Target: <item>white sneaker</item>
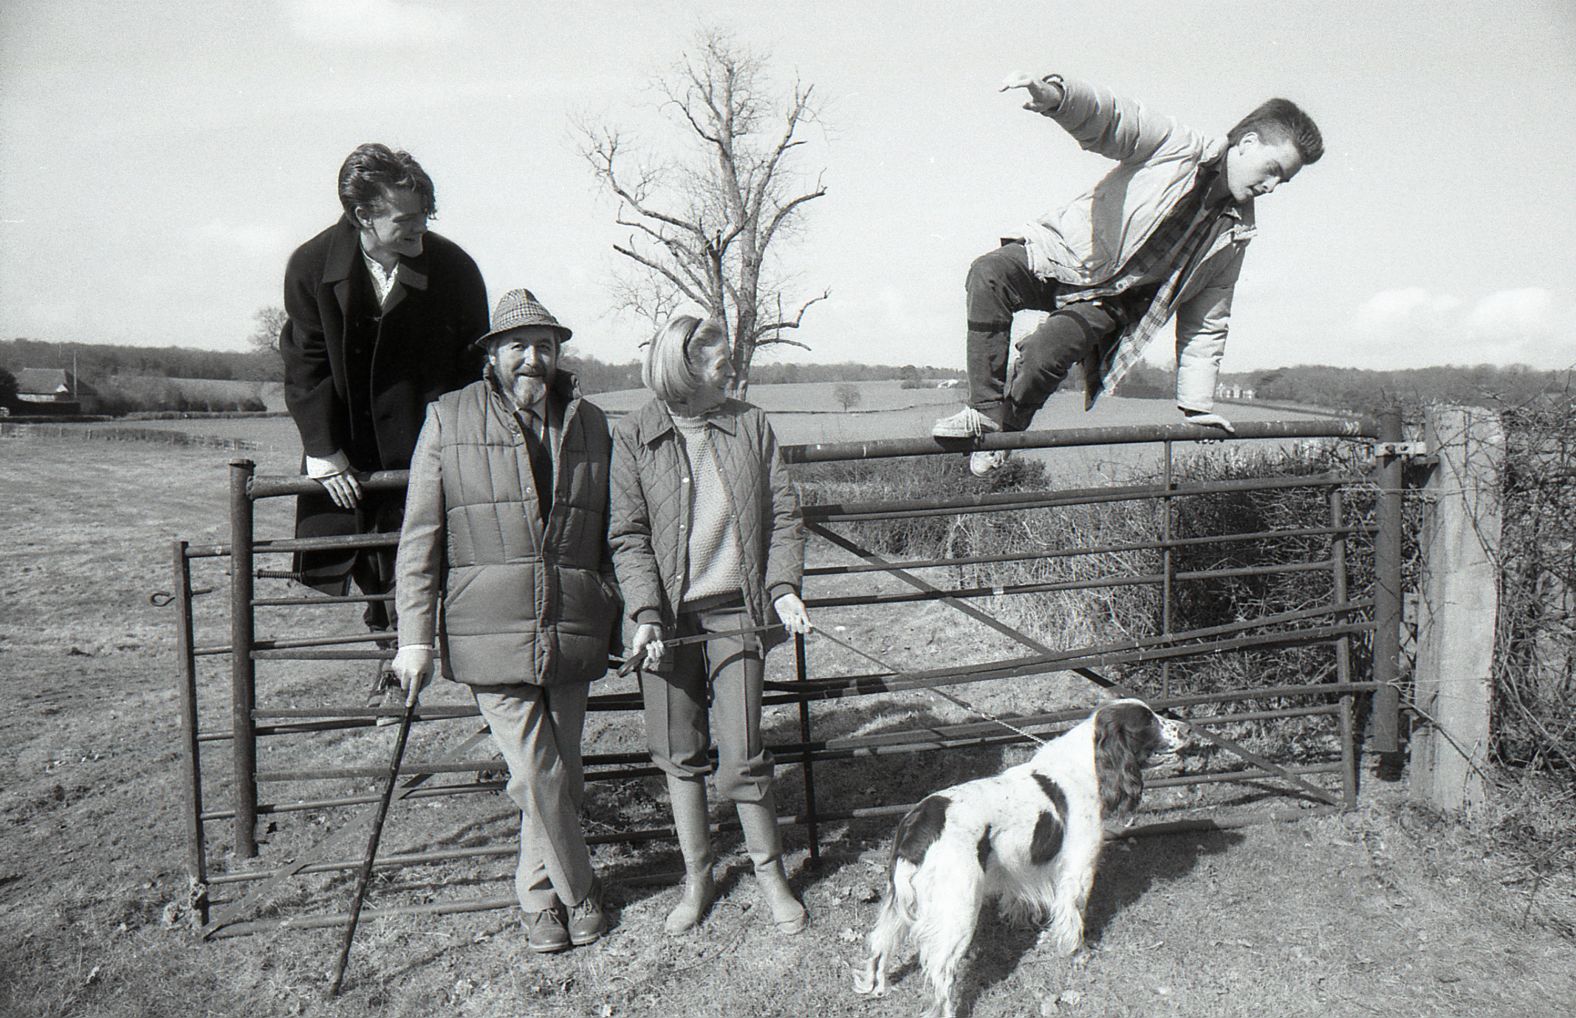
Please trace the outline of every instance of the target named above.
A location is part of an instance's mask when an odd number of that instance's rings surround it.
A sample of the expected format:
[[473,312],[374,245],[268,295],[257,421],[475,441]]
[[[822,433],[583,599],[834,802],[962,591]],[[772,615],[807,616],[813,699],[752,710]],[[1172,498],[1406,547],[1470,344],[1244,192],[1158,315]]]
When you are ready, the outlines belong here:
[[938,438],[974,438],[987,433],[1001,432],[1002,428],[1000,424],[970,406],[965,406],[955,414],[936,421],[932,428],[932,436]]
[[969,468],[972,474],[977,477],[985,477],[1004,466],[1009,454],[1007,450],[974,451],[969,458]]

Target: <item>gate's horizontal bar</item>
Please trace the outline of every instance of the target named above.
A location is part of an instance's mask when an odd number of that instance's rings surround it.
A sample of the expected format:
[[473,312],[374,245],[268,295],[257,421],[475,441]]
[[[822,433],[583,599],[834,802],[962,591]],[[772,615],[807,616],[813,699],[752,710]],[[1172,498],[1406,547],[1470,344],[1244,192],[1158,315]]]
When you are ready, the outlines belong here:
[[[889,731],[863,736],[818,740],[809,744],[813,762],[836,755],[840,758],[862,755],[886,755],[891,752],[965,748],[1015,743],[1025,740],[994,722],[982,721],[959,724]],[[1336,704],[1186,718],[1188,724],[1205,727],[1241,722],[1276,720],[1306,716],[1335,715],[1341,708]],[[1015,727],[1049,739],[1088,715],[1087,709],[1026,717],[1009,716],[1002,718]],[[789,745],[770,745],[771,751],[789,763],[804,755],[805,743]],[[1168,710],[1164,701],[1154,700],[1155,709]]]
[[350,550],[389,547],[396,547],[400,538],[397,532],[301,538],[290,538],[256,541],[253,547],[254,553],[292,553],[306,551]]
[[310,648],[294,650],[254,650],[250,656],[253,660],[392,660],[396,654],[395,649],[379,650],[318,649]]
[[[1280,777],[1276,772],[1255,768],[1243,770],[1203,772],[1145,779],[1145,788],[1180,787],[1204,784],[1255,781]],[[1344,765],[1337,761],[1328,763],[1284,766],[1287,772],[1301,776],[1322,774],[1341,773]]]
[[[258,815],[303,812],[348,806],[376,803],[381,801],[381,793],[368,795],[340,796],[315,799],[302,799],[277,803],[259,803],[256,811]],[[504,782],[468,782],[461,784],[423,786],[405,791],[400,800],[466,794],[491,793],[498,791]],[[203,813],[203,821],[234,819],[234,809],[224,809]]]
[[[258,639],[253,642],[253,652],[283,650],[396,641],[396,635],[390,632],[376,633],[364,632],[294,639]],[[230,645],[207,645],[194,648],[193,655],[204,656],[228,654],[232,651]]]
[[251,603],[255,607],[300,606],[364,603],[375,602],[391,602],[395,600],[396,594],[383,594],[334,595],[291,597],[272,597],[254,598]]
[[1092,546],[1066,549],[1060,548],[1007,554],[891,561],[883,564],[864,563],[810,567],[805,569],[805,576],[842,575],[909,569],[1001,563],[1148,551],[1162,551],[1166,549],[1251,541],[1269,541],[1301,537],[1347,535],[1371,533],[1375,528],[1363,524],[1338,527],[1320,527],[1242,532],[1220,535]]
[[[989,663],[985,668],[1008,667],[1061,660],[1070,657],[1105,654],[1162,647],[1179,642],[1233,634],[1328,616],[1347,616],[1372,609],[1372,598],[1330,604],[1288,612],[1276,613],[1236,622],[1140,638],[1124,642],[1068,649]],[[799,689],[818,682],[877,676],[843,676],[830,679],[814,679],[791,682],[767,681],[767,688],[786,690]],[[912,670],[903,674],[923,678],[942,678],[972,671],[950,667]],[[1201,644],[1199,648],[1213,645]]]
[[989,434],[978,440],[938,440],[929,437],[787,446],[781,450],[787,463],[804,463],[961,453],[976,449],[1022,449],[1153,443],[1169,441],[1239,441],[1253,439],[1317,438],[1377,438],[1377,422],[1369,417],[1354,419],[1333,419],[1275,422],[1242,422],[1235,424],[1236,434],[1228,439],[1219,429],[1187,424],[1120,426]]
[[[877,594],[868,594],[813,598],[805,598],[805,605],[810,608],[897,604],[1062,591],[1160,585],[1164,582],[1164,574],[1117,574],[1112,576],[1032,583]],[[1241,567],[1232,569],[1180,571],[1173,574],[1173,581],[1188,581],[1275,575],[1328,570],[1333,566],[1331,560],[1317,560],[1312,562],[1270,566]]]
[[796,691],[796,699],[813,700],[841,699],[848,696],[888,693],[935,685],[949,685],[1116,665],[1180,659],[1213,654],[1228,650],[1282,647],[1328,642],[1340,637],[1372,632],[1375,626],[1371,621],[1313,628],[1299,631],[1208,642],[1181,647],[1152,647],[1101,653],[1074,652],[1032,656],[969,671],[941,670],[936,674],[949,680],[943,683],[927,681],[927,672],[909,672],[900,677],[867,676],[809,680],[791,683],[767,682],[767,689]]
[[[1030,431],[987,435],[979,440],[937,440],[931,437],[782,446],[783,458],[790,464],[930,455],[954,455],[974,449],[1025,449],[1199,441],[1217,442],[1262,439],[1344,438],[1345,439],[1378,438],[1377,422],[1369,417],[1350,419],[1329,419],[1296,421],[1236,422],[1234,436],[1225,436],[1216,428],[1184,424],[1123,426]],[[249,480],[247,492],[252,500],[303,494],[321,494],[321,483],[301,475],[255,475]],[[407,471],[379,471],[359,478],[362,488],[374,491],[397,491],[406,488]]]
[[[518,898],[512,894],[506,897],[467,899],[451,902],[433,903],[362,910],[359,920],[364,921],[398,915],[446,915],[503,909],[518,906]],[[348,915],[336,914],[274,919],[261,919],[235,923],[221,927],[215,931],[214,936],[223,938],[284,929],[311,929],[344,926],[348,921]]]
[[818,523],[872,521],[942,515],[995,512],[1230,493],[1282,490],[1309,487],[1334,487],[1369,482],[1370,478],[1338,473],[1323,473],[1291,477],[1188,483],[1175,485],[1151,484],[1072,489],[1040,493],[1028,492],[988,492],[945,499],[882,500],[866,502],[808,504],[802,508],[805,520]]
[[[247,493],[253,501],[267,498],[306,494],[322,494],[323,490],[321,483],[303,475],[254,475],[248,482]],[[403,470],[391,471],[379,471],[357,477],[363,490],[378,491],[403,491],[407,484],[408,472]]]
[[[1001,726],[991,722],[973,722],[965,724],[902,730],[848,738],[772,744],[767,748],[787,762],[801,761],[808,750],[812,763],[862,756],[896,755],[913,752],[987,747],[1023,741],[1019,735],[1001,732]],[[645,752],[587,754],[584,759],[587,781],[627,778],[656,770],[643,766],[650,758]],[[1335,714],[1340,708],[1334,704],[1188,718],[1189,723],[1201,726]],[[386,773],[386,766],[369,766],[295,771],[259,771],[255,777],[259,783],[379,777]],[[400,774],[413,775],[469,772],[501,768],[501,761],[494,758],[428,764],[417,762],[402,766]],[[1004,718],[1018,728],[1049,737],[1047,726],[1081,720],[1089,712],[1086,708],[1033,716]],[[502,787],[499,781],[418,790],[412,796],[427,796]],[[376,801],[374,795],[315,801],[318,809],[328,804],[345,805]],[[1331,687],[1293,687],[1329,695]],[[301,803],[271,805],[292,807],[290,811],[309,808]],[[1169,700],[1151,701],[1159,709],[1168,709]],[[1200,702],[1224,702],[1219,694],[1206,694],[1215,698]],[[1342,686],[1342,693],[1353,692],[1351,686]],[[269,804],[259,804],[260,813]]]

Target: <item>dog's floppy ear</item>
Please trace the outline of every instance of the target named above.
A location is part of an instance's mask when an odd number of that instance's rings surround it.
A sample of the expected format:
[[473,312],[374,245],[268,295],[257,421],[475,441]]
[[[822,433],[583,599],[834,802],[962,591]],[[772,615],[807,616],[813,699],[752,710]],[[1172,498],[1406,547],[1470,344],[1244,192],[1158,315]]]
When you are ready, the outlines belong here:
[[1122,702],[1102,707],[1096,712],[1094,722],[1094,750],[1096,775],[1103,813],[1117,813],[1136,807],[1143,790],[1142,764],[1148,750],[1139,745],[1153,724],[1153,714],[1144,704],[1130,702]]

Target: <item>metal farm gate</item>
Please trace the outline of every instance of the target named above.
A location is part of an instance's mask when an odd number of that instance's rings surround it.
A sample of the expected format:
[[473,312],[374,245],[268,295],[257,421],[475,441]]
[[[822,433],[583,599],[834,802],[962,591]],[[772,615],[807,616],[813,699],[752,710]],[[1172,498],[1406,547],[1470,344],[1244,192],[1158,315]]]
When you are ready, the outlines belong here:
[[[803,827],[812,862],[820,855],[825,824],[903,813],[911,803],[818,799],[816,775],[885,757],[1004,745],[1058,732],[1087,713],[1087,706],[1034,713],[1000,710],[1003,718],[816,737],[816,717],[829,705],[869,696],[943,697],[958,704],[1001,681],[1071,672],[1111,695],[1138,695],[1172,716],[1200,706],[1221,712],[1184,718],[1234,766],[1152,780],[1150,787],[1243,785],[1291,796],[1307,812],[1351,807],[1357,794],[1358,707],[1368,714],[1371,748],[1382,754],[1398,751],[1397,666],[1401,608],[1401,438],[1398,412],[1381,419],[1240,423],[1227,451],[1247,440],[1335,440],[1353,447],[1349,470],[1191,482],[1174,476],[1173,446],[1217,438],[1215,430],[1189,425],[1077,429],[988,436],[980,448],[1036,449],[1148,444],[1161,446],[1162,474],[1156,482],[1069,490],[1001,491],[950,498],[806,504],[811,547],[804,595],[818,632],[794,640],[792,678],[767,682],[766,703],[797,710],[797,738],[771,744],[781,770],[798,766],[801,802],[782,822]],[[330,662],[345,670],[394,656],[367,633],[325,633],[323,618],[369,599],[357,595],[330,597],[289,585],[288,556],[298,551],[391,546],[392,536],[301,540],[257,535],[258,512],[317,485],[303,477],[257,476],[250,460],[231,461],[229,542],[173,544],[189,868],[204,936],[344,924],[347,916],[319,911],[257,917],[268,900],[308,875],[354,872],[366,836],[353,808],[379,801],[367,785],[387,772],[374,709],[301,702],[258,683],[275,661]],[[1159,517],[1153,539],[941,558],[890,558],[857,539],[860,524],[1030,512],[1106,503],[1148,508]],[[838,635],[837,610],[938,602],[1000,635],[1019,648],[1015,656],[940,668],[901,669]],[[1152,635],[1094,646],[1056,649],[981,608],[991,600],[1058,591],[1142,586],[1157,592],[1158,622]],[[497,791],[504,783],[481,772],[501,770],[474,704],[423,701],[415,722],[429,731],[423,759],[406,761],[393,797],[410,803]],[[1174,628],[1179,592],[1247,578],[1310,575],[1328,586],[1329,597],[1315,606],[1190,629]],[[1306,682],[1174,694],[1169,671],[1237,652],[1324,647],[1329,663]],[[1317,492],[1318,518],[1258,531],[1176,535],[1172,526],[1185,500],[1291,491]],[[1339,746],[1335,760],[1312,764],[1281,763],[1220,733],[1222,727],[1324,718]],[[1099,566],[1097,576],[1032,582],[940,585],[919,575],[1033,560],[1076,559]],[[924,439],[784,447],[789,463],[816,464],[957,453],[969,445]],[[1322,551],[1303,560],[1248,567],[1181,569],[1177,559],[1200,548],[1294,539]],[[512,836],[497,843],[440,845],[379,858],[379,869],[513,857],[518,844]],[[586,740],[587,787],[656,775],[645,753]],[[512,893],[390,905],[364,915],[471,912],[513,906]],[[259,858],[259,825],[292,825],[303,840],[320,824],[316,845],[290,858]],[[587,713],[622,712],[624,732],[640,731],[638,691],[593,694]],[[586,832],[591,844],[672,839],[671,826]],[[1213,814],[1134,830],[1212,829],[1265,818],[1262,811],[1250,817]],[[811,669],[811,652],[876,664],[875,672],[825,674]],[[817,594],[824,577],[884,577],[883,589]],[[1159,679],[1135,688],[1107,673],[1158,664]],[[228,641],[198,643],[196,619],[215,625],[227,613]],[[363,482],[371,490],[402,490],[404,473],[386,473]],[[359,697],[366,682],[339,678],[316,687]],[[193,611],[202,595],[226,595],[229,610]],[[840,549],[846,564],[822,565],[816,542]],[[367,755],[346,766],[343,743],[356,739]],[[1133,553],[1147,553],[1157,569],[1123,567]],[[1354,571],[1369,578],[1363,589],[1348,589]],[[792,801],[790,777],[779,774],[784,799]]]

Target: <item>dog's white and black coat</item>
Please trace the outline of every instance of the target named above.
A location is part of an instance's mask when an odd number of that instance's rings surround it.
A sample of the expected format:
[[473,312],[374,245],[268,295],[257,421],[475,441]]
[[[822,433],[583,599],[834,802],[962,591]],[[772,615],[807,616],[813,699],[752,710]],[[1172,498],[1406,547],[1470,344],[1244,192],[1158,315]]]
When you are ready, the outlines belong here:
[[855,978],[855,992],[884,994],[888,965],[906,940],[914,945],[935,997],[929,1014],[953,1015],[958,969],[972,940],[981,906],[988,900],[1047,925],[1043,934],[1064,956],[1076,952],[1083,940],[1083,919],[1103,840],[1102,817],[1135,808],[1143,791],[1142,767],[1153,754],[1175,752],[1185,741],[1183,724],[1158,717],[1142,700],[1124,699],[1100,706],[1089,718],[1039,749],[1030,760],[992,776],[956,785],[926,797],[903,818],[896,829],[888,873],[890,882],[874,928],[867,939],[869,955]]

